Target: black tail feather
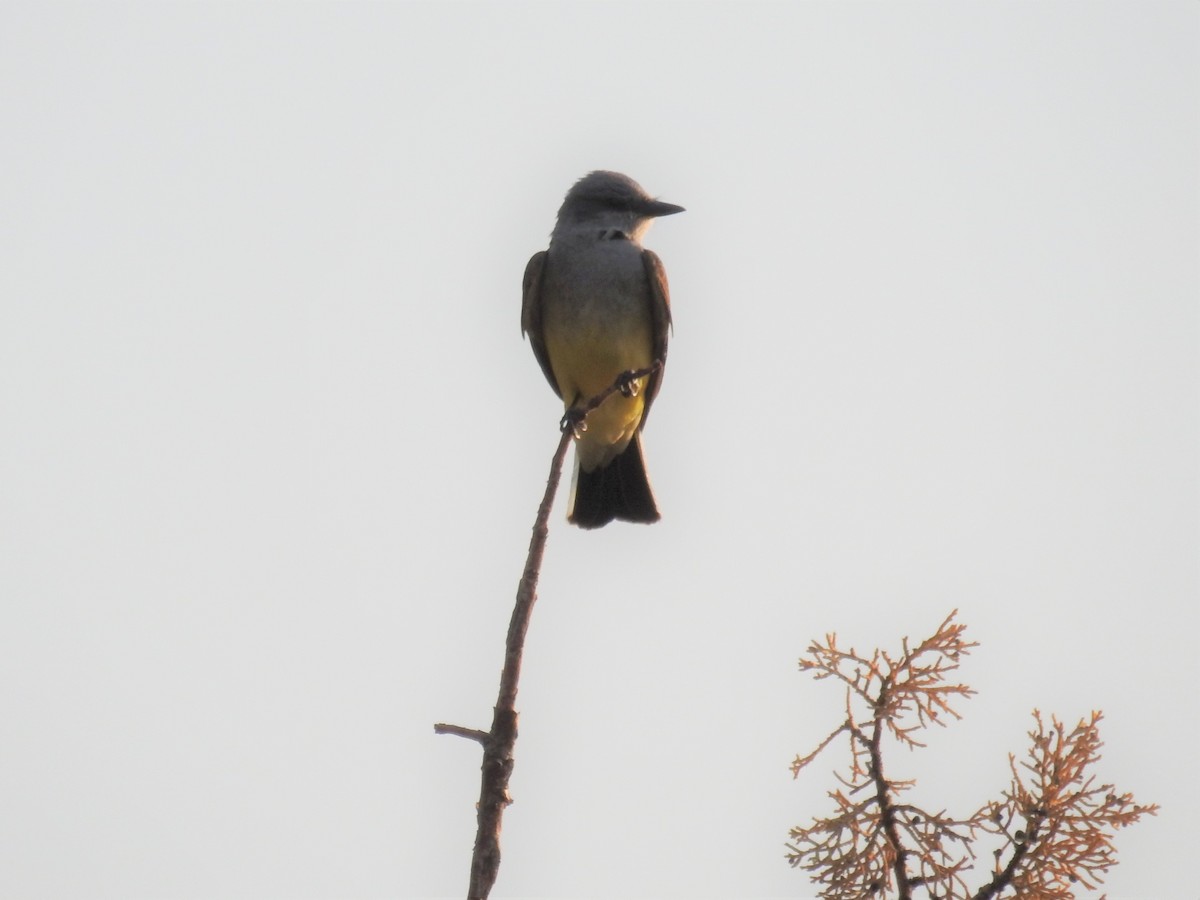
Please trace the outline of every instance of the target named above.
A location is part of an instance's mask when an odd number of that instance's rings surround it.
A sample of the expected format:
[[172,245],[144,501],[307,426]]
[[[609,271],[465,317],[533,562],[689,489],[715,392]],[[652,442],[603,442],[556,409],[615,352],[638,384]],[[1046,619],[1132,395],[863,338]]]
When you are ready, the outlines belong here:
[[577,469],[573,501],[568,514],[568,521],[580,527],[589,529],[603,526],[615,519],[638,523],[653,523],[661,518],[648,480],[640,443],[640,434],[636,434],[623,453],[602,468],[598,468],[589,473]]

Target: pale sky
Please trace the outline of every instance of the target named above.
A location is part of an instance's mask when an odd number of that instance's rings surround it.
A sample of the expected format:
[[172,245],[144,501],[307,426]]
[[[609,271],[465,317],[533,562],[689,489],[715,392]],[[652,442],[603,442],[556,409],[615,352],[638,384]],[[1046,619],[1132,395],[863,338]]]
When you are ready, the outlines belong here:
[[832,631],[860,649],[926,635],[954,607],[980,645],[960,673],[979,692],[921,754],[892,751],[889,775],[924,779],[912,800],[965,815],[1007,785],[1007,753],[1023,753],[1034,707],[1070,721],[1104,709],[1102,779],[1164,810],[1119,837],[1109,897],[1195,900],[1200,589],[1200,266],[1200,8],[1193,2],[1118,3],[4,4],[0,8],[0,759],[0,895],[27,898],[444,898],[464,896],[478,790],[479,748],[432,731],[434,721],[488,726],[508,617],[562,412],[519,332],[520,277],[572,181],[594,168],[618,169],[688,212],[659,222],[646,238],[670,274],[675,328],[665,380],[644,439],[663,522],[579,532],[556,506],[518,703],[522,718],[496,898],[804,898],[815,892],[784,860],[788,829],[826,811],[836,752],[793,781],[787,765],[837,725],[841,693],[796,671],[808,641]]

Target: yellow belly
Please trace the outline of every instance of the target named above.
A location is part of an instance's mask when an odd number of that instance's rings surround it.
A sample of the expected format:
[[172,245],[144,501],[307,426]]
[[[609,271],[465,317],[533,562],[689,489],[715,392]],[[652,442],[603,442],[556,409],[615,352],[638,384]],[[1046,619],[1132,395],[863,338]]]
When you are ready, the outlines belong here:
[[[575,330],[547,327],[545,331],[546,348],[564,403],[568,408],[585,402],[609,387],[620,373],[648,366],[651,362],[650,326],[648,321],[628,323],[634,327],[617,331],[607,327],[601,334],[592,329]],[[588,416],[586,429],[577,440],[577,455],[584,472],[607,464],[624,450],[636,432],[642,417],[646,378],[637,381],[636,396],[626,397],[617,391]]]

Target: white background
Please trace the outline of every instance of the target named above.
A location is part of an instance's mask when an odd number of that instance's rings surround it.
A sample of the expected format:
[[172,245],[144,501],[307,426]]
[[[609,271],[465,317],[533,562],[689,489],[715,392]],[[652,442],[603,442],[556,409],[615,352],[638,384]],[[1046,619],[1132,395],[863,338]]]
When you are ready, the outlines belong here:
[[929,4],[4,4],[0,19],[0,895],[27,898],[402,898],[463,896],[473,836],[479,748],[432,731],[434,721],[489,725],[508,615],[561,413],[518,329],[520,277],[572,181],[595,167],[621,170],[689,212],[658,223],[647,239],[670,273],[676,324],[668,370],[644,442],[664,521],[580,533],[555,513],[519,698],[522,719],[497,897],[809,897],[813,888],[783,861],[788,828],[825,811],[840,748],[793,782],[787,766],[838,723],[841,692],[796,672],[807,642],[832,630],[860,649],[928,634],[953,607],[980,645],[960,674],[980,692],[922,754],[892,753],[889,775],[924,777],[917,801],[964,815],[1006,785],[1008,751],[1022,753],[1033,707],[1073,721],[1100,707],[1106,744],[1098,776],[1164,810],[1116,839],[1122,862],[1106,884],[1112,898],[1195,898],[1198,578],[1198,209],[1200,9],[1193,2]]

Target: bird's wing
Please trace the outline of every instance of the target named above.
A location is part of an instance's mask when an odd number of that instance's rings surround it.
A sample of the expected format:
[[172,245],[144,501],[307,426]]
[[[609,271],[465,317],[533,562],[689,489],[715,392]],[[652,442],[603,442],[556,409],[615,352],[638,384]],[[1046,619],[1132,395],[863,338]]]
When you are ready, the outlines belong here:
[[534,355],[550,385],[557,395],[561,396],[549,359],[544,340],[541,316],[541,292],[542,276],[547,255],[547,251],[541,251],[531,257],[524,272],[522,292],[521,329],[523,335],[528,335]]
[[650,291],[652,330],[652,352],[654,360],[661,360],[663,364],[648,380],[645,392],[645,407],[639,428],[643,427],[651,405],[659,390],[664,373],[667,354],[669,334],[672,327],[669,296],[669,288],[665,270],[659,257],[651,251],[643,249],[642,256]]

